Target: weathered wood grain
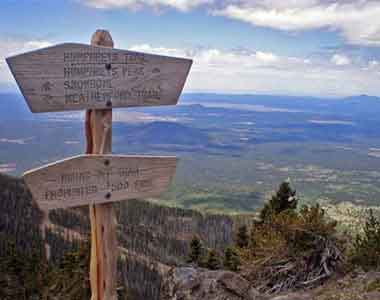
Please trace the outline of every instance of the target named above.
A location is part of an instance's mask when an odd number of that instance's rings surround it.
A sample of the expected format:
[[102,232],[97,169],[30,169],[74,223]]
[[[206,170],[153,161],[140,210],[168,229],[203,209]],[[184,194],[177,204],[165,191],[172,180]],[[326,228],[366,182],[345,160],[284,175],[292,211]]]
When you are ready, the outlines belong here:
[[187,59],[170,57],[141,53],[98,46],[72,43],[65,43],[11,57],[6,60],[32,112],[64,111],[69,110],[96,109],[116,107],[171,105],[176,104],[183,88],[191,66],[192,61]]
[[[117,300],[117,266],[118,252],[117,229],[117,221],[113,203],[102,203],[88,206],[90,210],[91,232],[91,249],[90,270],[91,300]],[[86,129],[86,143],[87,145],[86,154],[112,154],[112,108],[108,109],[103,109],[87,110],[85,123]],[[96,46],[100,46],[114,48],[114,43],[111,34],[105,30],[97,30],[92,36],[91,41],[91,45]]]
[[141,199],[156,196],[166,190],[175,173],[176,165],[176,157],[128,156],[103,155],[82,155],[67,159],[27,172],[23,176],[34,198],[43,211],[58,208],[76,207],[91,204],[106,203],[130,199]]

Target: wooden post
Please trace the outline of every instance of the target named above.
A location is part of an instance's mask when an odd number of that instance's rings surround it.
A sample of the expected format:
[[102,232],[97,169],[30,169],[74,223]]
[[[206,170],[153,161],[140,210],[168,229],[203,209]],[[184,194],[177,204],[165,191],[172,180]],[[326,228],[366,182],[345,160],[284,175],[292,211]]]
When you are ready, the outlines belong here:
[[[117,300],[117,260],[118,256],[117,239],[117,223],[114,209],[111,202],[106,204],[99,204],[90,206],[91,232],[91,250],[90,279],[92,294],[91,300]],[[108,154],[112,153],[112,109],[87,110],[86,114],[86,119],[85,124],[87,143],[86,154]],[[104,30],[98,30],[92,35],[91,44],[95,46],[100,46],[113,48],[114,44],[111,36],[109,32]],[[112,101],[107,104],[112,107]],[[107,193],[104,197],[111,197]]]
[[[25,181],[32,192],[34,198],[43,209],[64,208],[90,204],[91,234],[91,256],[90,277],[92,292],[92,300],[116,300],[118,247],[117,246],[117,226],[115,214],[111,202],[146,197],[157,196],[167,188],[175,172],[176,162],[175,157],[162,157],[130,156],[119,157],[101,154],[112,154],[112,108],[119,107],[173,105],[177,103],[192,64],[192,60],[113,49],[113,41],[109,31],[97,30],[92,37],[91,46],[75,43],[65,43],[10,57],[6,60],[32,112],[45,112],[87,109],[85,127],[87,142],[86,154],[98,154],[70,158],[29,171],[24,174]],[[94,184],[86,187],[82,179],[62,180],[64,171],[75,177],[80,168],[101,170],[90,175],[85,180]],[[112,159],[130,163],[137,172],[128,174],[111,170],[116,167],[109,164]],[[96,72],[87,74],[83,69],[94,65]],[[89,86],[89,81],[94,82],[100,80],[101,86]],[[126,68],[127,64],[140,66],[135,68]],[[77,91],[76,85],[81,86],[81,91]],[[99,72],[104,67],[106,72]]]

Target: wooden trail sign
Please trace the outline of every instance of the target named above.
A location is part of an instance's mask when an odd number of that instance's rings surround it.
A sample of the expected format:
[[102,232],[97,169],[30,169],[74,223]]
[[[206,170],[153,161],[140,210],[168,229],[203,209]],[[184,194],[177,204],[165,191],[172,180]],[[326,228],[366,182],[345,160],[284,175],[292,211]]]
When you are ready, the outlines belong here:
[[191,60],[113,49],[113,41],[109,31],[97,30],[92,37],[91,46],[80,44],[63,44],[38,50],[8,58],[7,62],[32,112],[42,112],[86,109],[85,129],[87,146],[86,154],[54,163],[25,173],[24,178],[39,206],[44,209],[63,208],[84,205],[90,205],[91,235],[91,257],[90,268],[91,300],[117,300],[117,267],[118,248],[117,243],[117,222],[112,202],[133,198],[144,198],[158,195],[166,189],[175,173],[176,157],[121,156],[109,155],[112,151],[112,107],[176,105],[192,64]]
[[166,190],[175,173],[176,165],[176,157],[128,156],[104,155],[82,155],[53,163],[25,173],[24,178],[35,200],[42,209],[46,210],[60,208],[74,207],[93,204],[106,203],[130,199],[143,199],[149,197],[157,196]]
[[14,56],[6,59],[11,71],[15,78],[32,112],[42,112],[108,108],[117,107],[175,105],[182,91],[191,66],[192,60],[162,56],[84,44],[66,43]]

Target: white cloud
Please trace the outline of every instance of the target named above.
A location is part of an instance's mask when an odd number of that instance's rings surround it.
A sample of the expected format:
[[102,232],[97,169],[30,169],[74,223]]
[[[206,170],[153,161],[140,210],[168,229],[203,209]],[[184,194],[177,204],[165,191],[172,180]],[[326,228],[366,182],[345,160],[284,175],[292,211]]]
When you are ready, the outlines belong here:
[[339,54],[334,54],[331,58],[331,62],[336,65],[339,66],[346,66],[351,64],[351,60],[345,55]]
[[172,48],[162,47],[157,47],[153,48],[148,44],[142,44],[140,45],[136,45],[129,48],[129,50],[133,51],[142,52],[148,52],[148,53],[164,55],[171,56],[190,57],[192,55],[189,53],[185,53],[187,52],[183,49]]
[[[353,64],[343,53],[335,57],[336,62],[332,64],[330,59],[313,59],[301,57],[288,57],[266,52],[256,51],[230,51],[212,48],[186,49],[180,49],[160,47],[155,47],[146,44],[133,46],[131,50],[158,54],[192,58],[194,62],[185,90],[197,91],[259,93],[326,96],[344,96],[360,94],[380,95],[378,84],[380,77],[378,70],[363,69],[362,66]],[[341,69],[343,64],[345,68]]]
[[10,56],[22,53],[41,48],[51,46],[51,44],[49,41],[39,40],[23,40],[8,38],[0,38],[0,82],[8,82],[14,80],[6,64],[5,59]]
[[76,0],[82,2],[91,7],[102,9],[124,9],[136,10],[148,7],[156,9],[165,8],[171,8],[185,12],[195,8],[201,7],[210,11],[212,15],[217,15],[249,23],[255,26],[267,27],[285,31],[296,31],[322,29],[336,30],[341,33],[348,42],[353,44],[376,45],[380,45],[380,1],[375,0],[265,0]]
[[144,7],[151,7],[155,8],[166,7],[174,8],[181,11],[187,11],[201,5],[209,4],[215,1],[213,0],[82,0],[88,5],[96,8],[105,9],[125,8],[129,9],[134,10],[140,9]]
[[270,53],[258,51],[257,53],[256,51],[256,58],[264,62],[274,62],[278,61],[278,57],[272,53]]
[[227,17],[249,23],[256,26],[268,27],[286,31],[293,31],[319,29],[327,28],[340,31],[348,41],[355,44],[380,45],[380,1],[370,0],[294,0],[287,1],[278,0],[227,0],[222,8],[214,10],[213,14]]
[[22,53],[36,49],[50,46],[52,45],[50,42],[42,40],[23,40],[7,38],[1,38],[0,36],[0,61],[1,63],[5,63],[5,59],[6,57]]
[[[355,63],[360,60],[351,59],[343,53],[336,54],[328,58],[291,57],[265,51],[243,50],[229,50],[213,48],[170,48],[162,46],[154,47],[148,44],[134,45],[131,50],[163,55],[192,58],[194,62],[186,87],[186,91],[199,91],[259,93],[305,95],[320,95],[342,96],[358,94],[365,94],[380,95],[378,88],[378,83],[380,79],[380,73],[379,62],[374,60],[365,63],[367,68]],[[5,57],[43,47],[50,46],[50,41],[30,40],[25,41],[3,38],[0,44],[0,84],[15,83],[4,61]]]

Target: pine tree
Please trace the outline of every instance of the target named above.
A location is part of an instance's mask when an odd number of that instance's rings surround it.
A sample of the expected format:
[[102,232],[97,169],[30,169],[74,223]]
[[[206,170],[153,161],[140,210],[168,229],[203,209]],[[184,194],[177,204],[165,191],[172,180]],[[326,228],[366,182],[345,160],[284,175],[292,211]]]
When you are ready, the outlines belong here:
[[232,247],[227,247],[224,254],[224,259],[223,264],[226,269],[232,271],[238,271],[241,264],[240,260],[238,255]]
[[271,216],[276,215],[284,211],[291,210],[296,210],[298,201],[296,197],[296,190],[291,189],[290,183],[287,181],[281,184],[278,190],[271,198],[268,203],[267,202],[262,210],[261,209],[260,216],[261,220],[265,222],[266,221],[270,220]]
[[24,264],[23,260],[16,250],[16,243],[13,241],[9,241],[6,246],[6,250],[5,254],[0,259],[0,299],[8,300],[15,299],[24,299],[26,295],[26,290],[24,286],[23,273],[24,275]]
[[195,263],[199,264],[200,262],[203,250],[203,247],[201,241],[198,236],[193,236],[192,240],[191,240],[189,248],[189,252],[187,262],[190,263]]
[[48,295],[54,296],[54,299],[70,299],[75,300],[90,299],[89,270],[89,260],[90,246],[89,242],[86,241],[79,245],[78,249],[67,252],[62,259],[58,266],[54,267],[49,274],[50,283],[47,291]]
[[220,269],[221,263],[220,259],[217,253],[214,249],[210,249],[208,252],[208,254],[205,263],[205,267],[211,270],[215,270]]
[[44,286],[42,278],[45,270],[45,265],[42,258],[39,254],[41,254],[36,249],[32,248],[30,253],[27,256],[18,249],[14,240],[7,240],[5,247],[5,253],[0,258],[0,299],[4,300],[19,299],[41,299],[41,292]]
[[236,240],[236,245],[240,248],[244,248],[248,246],[249,242],[249,240],[248,229],[246,225],[243,225],[238,228],[238,230]]

